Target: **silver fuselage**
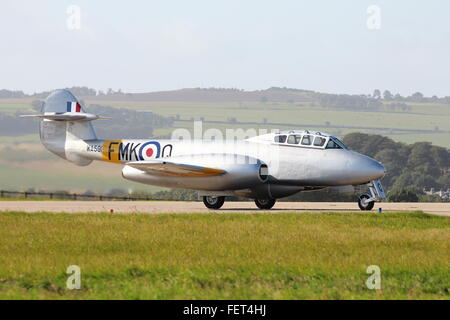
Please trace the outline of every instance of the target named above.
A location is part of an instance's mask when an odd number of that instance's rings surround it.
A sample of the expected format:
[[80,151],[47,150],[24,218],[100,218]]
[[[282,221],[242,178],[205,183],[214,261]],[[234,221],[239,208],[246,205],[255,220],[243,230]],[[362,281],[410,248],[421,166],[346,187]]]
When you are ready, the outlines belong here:
[[[167,140],[86,140],[71,151],[81,157],[93,160],[99,160],[124,164],[131,161],[143,161],[155,158],[183,159],[185,163],[187,158],[197,165],[207,165],[223,169],[223,162],[217,159],[217,155],[222,155],[224,159],[228,161],[228,165],[232,165],[234,155],[246,156],[259,160],[268,166],[269,183],[290,186],[317,187],[357,185],[381,178],[385,172],[384,167],[378,162],[368,157],[347,149],[316,149],[312,148],[251,141],[207,141],[195,140],[189,141]],[[193,189],[220,189],[220,183],[213,184],[207,188],[201,183],[201,178],[193,178],[147,177],[143,175],[139,182],[170,187],[185,187]],[[146,151],[150,146],[152,150],[150,156]],[[184,180],[181,185],[179,180]],[[220,177],[214,179],[220,181]],[[208,179],[210,184],[212,179]]]

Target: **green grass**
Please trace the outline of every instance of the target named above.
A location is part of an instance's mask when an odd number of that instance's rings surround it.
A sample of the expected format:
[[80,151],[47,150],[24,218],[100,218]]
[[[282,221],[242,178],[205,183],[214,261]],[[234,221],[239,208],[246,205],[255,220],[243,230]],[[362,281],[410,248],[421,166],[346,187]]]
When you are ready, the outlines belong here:
[[32,143],[28,143],[24,145],[12,143],[2,143],[0,140],[0,190],[19,191],[31,188],[38,190],[63,190],[71,192],[82,193],[87,190],[103,194],[107,193],[112,189],[135,190],[141,190],[152,192],[163,190],[163,188],[154,186],[147,186],[127,180],[122,178],[121,174],[122,166],[111,164],[96,162],[86,167],[80,167],[72,164],[58,157],[47,150],[42,146],[40,142]]
[[124,107],[141,110],[151,110],[156,113],[165,116],[174,116],[178,115],[183,119],[188,119],[192,117],[197,120],[202,116],[207,120],[216,120],[225,121],[230,117],[235,117],[240,121],[252,121],[261,122],[264,117],[270,122],[283,123],[324,125],[327,120],[333,125],[344,126],[356,126],[413,129],[427,129],[434,130],[436,125],[442,130],[449,130],[450,106],[440,105],[435,107],[426,105],[414,106],[412,112],[389,112],[385,111],[375,112],[357,112],[350,110],[339,110],[307,105],[299,107],[295,105],[281,104],[274,105],[270,104],[245,104],[241,106],[237,103],[196,103],[182,103],[164,104],[152,103],[135,105],[131,103],[110,103],[111,106]]
[[25,98],[23,99],[0,99],[0,112],[5,113],[14,113],[18,111],[34,112],[34,111],[31,106],[31,101],[34,99]]
[[76,167],[70,168],[51,173],[48,167],[39,168],[35,169],[25,168],[0,163],[0,190],[19,191],[30,188],[37,190],[63,190],[71,192],[82,192],[88,190],[99,193],[108,193],[111,189],[134,190],[141,190],[149,192],[156,192],[164,189],[164,188],[153,186],[147,186],[121,178],[120,170],[112,170],[110,175],[90,173],[86,171],[85,167]]
[[[152,215],[64,214],[5,212],[0,214],[0,298],[63,299],[314,299],[450,299],[450,219],[419,213],[389,213],[380,215],[364,213],[246,214],[204,214]],[[381,268],[382,290],[368,290],[365,285],[367,266],[376,264]],[[82,290],[66,290],[66,267],[77,264],[81,268]]]

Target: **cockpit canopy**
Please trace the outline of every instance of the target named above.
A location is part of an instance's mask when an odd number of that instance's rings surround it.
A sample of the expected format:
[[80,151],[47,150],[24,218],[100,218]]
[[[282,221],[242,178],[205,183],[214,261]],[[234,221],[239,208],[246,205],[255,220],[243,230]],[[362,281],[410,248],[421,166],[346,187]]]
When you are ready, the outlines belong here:
[[273,142],[277,144],[294,146],[310,148],[323,149],[348,149],[343,142],[342,142],[337,138],[333,136],[326,135],[319,132],[310,133],[309,131],[299,132],[293,131],[288,132],[283,132],[274,135]]

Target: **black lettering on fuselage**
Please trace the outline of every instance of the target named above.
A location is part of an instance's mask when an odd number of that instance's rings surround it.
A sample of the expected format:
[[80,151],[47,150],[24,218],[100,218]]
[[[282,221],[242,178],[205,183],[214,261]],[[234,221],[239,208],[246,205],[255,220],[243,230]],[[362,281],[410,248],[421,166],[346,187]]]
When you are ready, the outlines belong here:
[[110,148],[112,147],[112,145],[120,144],[117,142],[110,142],[108,149],[108,159],[111,160],[111,152],[114,152],[114,149]]
[[[170,144],[168,144],[163,147],[161,157],[170,157],[172,153],[173,146]],[[166,148],[170,147],[169,148],[171,149],[169,150],[167,156],[166,153]]]
[[132,142],[130,150],[130,160],[133,159],[133,155],[134,155],[134,159],[135,161],[138,160],[138,156],[136,151],[137,147],[141,145],[141,143],[137,143],[135,146]]
[[124,148],[123,142],[119,144],[118,155],[118,160],[130,160],[129,157],[129,147],[130,143],[127,143]]
[[142,144],[140,143],[135,144],[133,143],[127,143],[125,144],[121,143],[119,144],[118,153],[118,160],[121,161],[134,161],[138,160],[137,148]]

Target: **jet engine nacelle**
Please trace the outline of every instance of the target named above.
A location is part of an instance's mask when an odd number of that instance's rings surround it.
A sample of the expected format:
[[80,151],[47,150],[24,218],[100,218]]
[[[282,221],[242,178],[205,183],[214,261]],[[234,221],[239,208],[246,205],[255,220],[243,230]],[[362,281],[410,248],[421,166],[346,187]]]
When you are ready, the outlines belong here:
[[[163,187],[174,188],[182,188],[198,190],[212,191],[235,190],[249,188],[253,188],[266,182],[268,178],[267,166],[259,160],[251,157],[232,154],[205,154],[203,155],[192,155],[171,157],[167,160],[172,164],[188,165],[212,168],[223,170],[223,174],[204,176],[199,175],[193,176],[188,175],[164,174],[163,172],[159,174],[154,173],[150,174],[145,171],[126,165],[122,171],[122,176],[126,179],[142,183],[156,185]],[[156,160],[162,161],[166,158],[160,158]]]

